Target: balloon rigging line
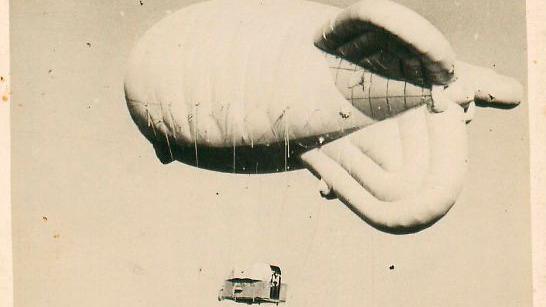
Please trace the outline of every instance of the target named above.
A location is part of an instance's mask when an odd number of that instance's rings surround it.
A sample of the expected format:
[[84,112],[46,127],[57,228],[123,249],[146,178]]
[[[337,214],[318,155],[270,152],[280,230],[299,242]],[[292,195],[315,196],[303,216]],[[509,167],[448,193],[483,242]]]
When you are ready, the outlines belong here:
[[392,117],[392,108],[389,102],[389,83],[390,79],[387,79],[386,88],[386,98],[385,96],[388,112],[390,117],[391,115]]
[[[372,81],[373,75],[374,74],[370,73],[369,83],[368,90],[368,98],[371,114],[373,119],[375,117],[374,114],[374,112],[371,100],[371,95]],[[363,90],[364,88],[364,81],[363,83]],[[364,74],[363,77],[364,79]]]
[[[168,133],[168,127],[165,120],[163,120],[164,129],[164,133],[169,151],[170,156],[173,161],[174,159],[174,158],[170,143]],[[165,114],[162,103],[160,103],[161,114],[162,114],[163,119],[165,119]],[[174,129],[174,124],[173,126],[173,131]]]
[[192,102],[193,115],[192,119],[194,134],[194,145],[195,157],[195,161],[196,167],[199,167],[198,147],[197,143],[198,133],[197,128],[198,130],[198,126],[197,119],[198,121],[198,116],[197,112],[198,112],[197,108],[197,104],[193,103]]

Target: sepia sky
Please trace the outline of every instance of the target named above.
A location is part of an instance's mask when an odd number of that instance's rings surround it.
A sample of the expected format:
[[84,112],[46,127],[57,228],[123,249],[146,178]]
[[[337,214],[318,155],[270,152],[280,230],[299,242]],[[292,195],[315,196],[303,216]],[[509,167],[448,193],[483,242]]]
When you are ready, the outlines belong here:
[[[176,0],[86,1],[20,0],[11,2],[12,106],[12,172],[15,296],[16,307],[70,306],[229,306],[238,304],[216,301],[217,293],[231,267],[263,262],[281,266],[284,282],[288,283],[288,306],[531,306],[531,284],[527,114],[526,103],[513,110],[478,109],[469,128],[470,164],[463,193],[451,211],[433,227],[413,235],[397,236],[382,233],[366,224],[338,201],[321,199],[317,181],[307,170],[269,175],[236,175],[212,172],[177,163],[162,165],[129,116],[123,93],[123,78],[129,51],[143,32],[163,17],[195,1]],[[460,60],[488,67],[526,82],[525,1],[440,1],[399,0],[424,16],[449,39]],[[355,1],[323,1],[343,8]]]

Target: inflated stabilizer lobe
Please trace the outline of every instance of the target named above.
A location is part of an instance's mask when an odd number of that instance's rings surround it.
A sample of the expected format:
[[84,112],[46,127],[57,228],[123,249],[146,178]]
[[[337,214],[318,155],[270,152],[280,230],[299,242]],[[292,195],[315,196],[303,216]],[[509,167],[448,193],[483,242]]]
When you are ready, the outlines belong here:
[[522,99],[524,90],[521,84],[516,80],[507,76],[501,75],[490,69],[473,65],[460,61],[457,64],[457,79],[454,83],[454,88],[461,87],[466,88],[467,96],[471,96],[478,106],[490,106],[498,108],[512,108],[518,105]]
[[404,80],[419,86],[429,87],[436,84],[446,85],[452,79],[454,72],[454,53],[446,39],[432,24],[416,13],[396,3],[387,1],[363,0],[341,11],[322,27],[315,36],[315,46],[327,53],[341,57],[351,62],[390,79]]
[[[432,225],[447,213],[455,202],[461,190],[467,162],[465,123],[461,106],[452,103],[444,113],[432,113],[424,106],[406,112],[400,116],[388,119],[372,127],[351,134],[349,138],[337,140],[322,147],[303,154],[302,159],[325,183],[350,209],[371,225],[383,231],[396,234],[409,233],[419,231]],[[401,150],[393,150],[393,144],[398,144]]]

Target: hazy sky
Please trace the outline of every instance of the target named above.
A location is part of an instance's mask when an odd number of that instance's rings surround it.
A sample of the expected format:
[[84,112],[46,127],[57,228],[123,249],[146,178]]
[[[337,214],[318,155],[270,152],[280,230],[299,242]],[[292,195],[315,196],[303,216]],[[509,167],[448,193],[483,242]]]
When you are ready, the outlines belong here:
[[[527,109],[525,104],[513,110],[478,109],[468,129],[471,161],[464,190],[454,208],[434,226],[415,235],[397,236],[381,233],[359,219],[337,200],[327,201],[318,195],[316,179],[307,171],[255,176],[214,173],[177,163],[162,165],[129,117],[123,94],[123,78],[127,56],[139,36],[158,20],[193,1],[108,1],[17,0],[11,2],[12,83],[12,172],[15,291],[15,306],[226,306],[235,304],[215,301],[224,277],[232,266],[264,261],[282,266],[284,282],[288,282],[288,306],[531,306]],[[461,60],[488,67],[526,82],[525,1],[437,1],[399,0],[426,17],[445,34]],[[341,8],[355,1],[331,1]]]

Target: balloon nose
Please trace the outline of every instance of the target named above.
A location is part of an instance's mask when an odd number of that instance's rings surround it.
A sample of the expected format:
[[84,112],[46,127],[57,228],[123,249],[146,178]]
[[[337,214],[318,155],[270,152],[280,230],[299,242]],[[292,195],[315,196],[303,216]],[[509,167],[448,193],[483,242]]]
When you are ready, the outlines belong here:
[[524,89],[521,83],[514,79],[506,76],[497,74],[483,79],[479,87],[475,92],[475,96],[474,98],[476,105],[493,107],[505,109],[510,109],[519,105],[523,99]]

